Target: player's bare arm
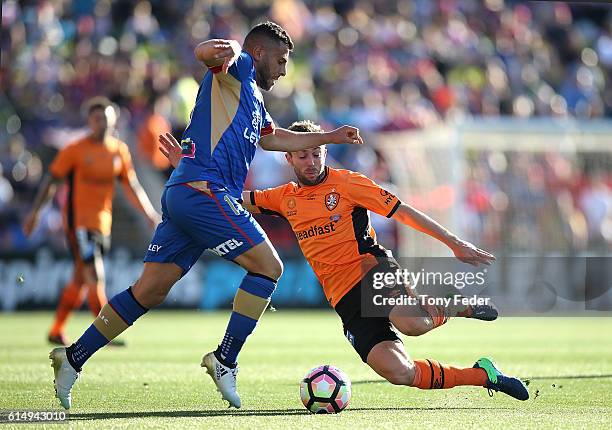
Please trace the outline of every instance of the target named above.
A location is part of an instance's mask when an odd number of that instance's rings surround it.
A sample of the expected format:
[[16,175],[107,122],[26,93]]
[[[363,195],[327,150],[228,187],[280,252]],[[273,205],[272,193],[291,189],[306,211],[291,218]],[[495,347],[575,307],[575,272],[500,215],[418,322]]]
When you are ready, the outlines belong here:
[[447,229],[422,212],[402,202],[392,217],[392,218],[401,223],[431,236],[441,241],[449,247],[460,261],[476,266],[480,263],[489,265],[496,259],[493,255],[458,237]]
[[161,222],[161,217],[157,211],[155,210],[146,193],[135,175],[129,175],[122,179],[121,183],[126,196],[132,205],[142,212],[147,218],[151,226],[154,226]]
[[269,151],[276,151],[293,152],[312,148],[326,144],[363,144],[363,140],[360,135],[358,128],[345,125],[329,132],[296,132],[282,128],[276,128],[274,132],[261,138],[259,143],[262,148]]
[[194,54],[198,60],[209,66],[215,66],[222,65],[222,69],[223,73],[227,73],[228,69],[236,60],[240,54],[242,48],[238,42],[234,40],[216,39],[212,39],[201,43],[194,49]]
[[[253,214],[257,214],[261,213],[260,209],[255,205],[251,203],[251,195],[252,191],[251,190],[247,190],[242,192],[242,202],[241,204],[243,208]],[[258,190],[253,190],[256,191]]]
[[41,184],[32,208],[26,217],[23,224],[23,230],[26,236],[30,236],[33,231],[37,226],[40,209],[50,200],[57,190],[57,186],[62,180],[51,175],[47,174]]
[[[346,125],[329,132],[313,132],[309,133],[299,132],[295,132],[285,129],[279,128],[275,129],[273,133],[260,139],[260,145],[263,149],[271,151],[277,151],[292,152],[311,148],[326,144],[340,144],[344,143],[353,144],[363,144],[363,141],[359,133],[359,129]],[[181,156],[181,147],[177,140],[169,132],[159,136],[158,140],[160,145],[159,149],[169,160],[174,167],[178,166]]]

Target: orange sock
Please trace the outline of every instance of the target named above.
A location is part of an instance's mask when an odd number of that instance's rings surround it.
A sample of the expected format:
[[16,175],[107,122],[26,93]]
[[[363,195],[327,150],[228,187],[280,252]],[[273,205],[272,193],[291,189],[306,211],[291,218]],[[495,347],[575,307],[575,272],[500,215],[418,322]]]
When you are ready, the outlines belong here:
[[445,389],[457,386],[463,386],[467,385],[474,386],[484,386],[488,380],[485,370],[478,368],[459,368],[442,364],[435,360],[415,360],[416,370],[414,379],[412,386],[422,389]]
[[94,285],[88,285],[88,300],[89,308],[91,312],[94,316],[98,316],[102,307],[107,303],[104,284],[100,283]]
[[65,286],[56,310],[55,320],[49,335],[56,336],[62,333],[66,322],[72,310],[79,307],[82,302],[82,293],[81,284],[71,281]]

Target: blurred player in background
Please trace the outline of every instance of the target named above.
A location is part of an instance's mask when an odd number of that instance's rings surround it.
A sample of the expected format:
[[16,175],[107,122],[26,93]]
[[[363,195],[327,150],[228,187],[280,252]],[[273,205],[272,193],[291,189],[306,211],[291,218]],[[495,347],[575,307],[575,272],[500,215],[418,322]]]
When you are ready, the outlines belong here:
[[[65,324],[71,312],[80,307],[86,294],[90,311],[97,316],[106,303],[103,255],[109,249],[112,219],[112,203],[116,178],[120,181],[129,201],[143,213],[153,228],[160,219],[139,182],[134,171],[128,146],[111,135],[117,118],[117,111],[110,101],[103,97],[95,97],[87,103],[87,122],[90,130],[89,134],[59,151],[52,163],[35,199],[34,204],[23,225],[25,235],[30,235],[37,225],[41,208],[54,194],[59,184],[65,180],[68,187],[68,197],[63,211],[66,235],[74,263],[73,277],[63,290],[56,312],[55,320],[48,335],[49,342],[61,345],[69,345],[64,330]],[[123,344],[117,340],[116,345]]]
[[245,38],[244,48],[235,40],[211,39],[195,47],[195,57],[210,69],[202,80],[191,117],[181,142],[181,161],[166,184],[162,199],[163,221],[157,228],[146,255],[143,272],[135,284],[113,297],[82,336],[68,348],[55,348],[50,354],[55,375],[56,394],[64,408],[71,407],[71,390],[84,363],[97,351],[125,330],[150,309],[163,301],[174,284],[186,274],[207,248],[247,270],[233,301],[233,310],[224,336],[216,350],[204,355],[202,363],[224,398],[232,407],[240,408],[241,401],[236,388],[237,357],[267,306],[282,271],[282,263],[263,230],[248,211],[241,209],[239,202],[248,170],[258,143],[264,150],[293,151],[315,147],[325,143],[362,143],[358,129],[346,125],[328,133],[298,133],[276,127],[265,108],[260,88],[268,92],[286,72],[286,65],[294,44],[284,29],[272,22],[265,22],[252,28]]
[[[491,263],[495,257],[460,238],[423,213],[406,204],[364,175],[348,170],[326,167],[326,145],[310,149],[288,152],[285,157],[294,170],[298,183],[292,182],[268,189],[242,192],[243,207],[251,212],[280,216],[288,221],[297,238],[300,248],[320,281],[327,299],[341,318],[344,328],[344,334],[364,362],[392,384],[413,386],[423,389],[443,389],[464,385],[479,386],[502,392],[521,400],[528,399],[528,392],[520,380],[503,374],[489,358],[480,358],[472,368],[461,368],[447,365],[432,359],[412,360],[407,354],[397,331],[410,336],[418,336],[444,324],[451,315],[491,321],[498,317],[497,309],[490,305],[448,307],[428,305],[402,306],[389,306],[384,316],[368,316],[364,305],[364,291],[371,290],[375,274],[393,273],[401,269],[391,252],[377,243],[376,234],[371,225],[368,209],[436,238],[449,247],[460,261],[474,265]],[[180,144],[168,133],[159,137],[160,150],[176,166],[180,159]],[[307,120],[292,124],[288,129],[297,132],[322,132],[321,127]],[[401,292],[398,285],[380,292],[387,297],[397,297]]]

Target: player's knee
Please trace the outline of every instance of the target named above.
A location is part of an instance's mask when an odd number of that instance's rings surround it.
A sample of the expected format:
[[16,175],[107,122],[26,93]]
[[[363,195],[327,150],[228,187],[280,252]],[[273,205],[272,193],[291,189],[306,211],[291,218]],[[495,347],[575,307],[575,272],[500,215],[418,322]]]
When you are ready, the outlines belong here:
[[414,324],[412,328],[412,336],[419,336],[428,332],[434,328],[433,320],[429,316],[425,317],[416,318]]
[[149,309],[157,306],[164,301],[169,291],[170,287],[161,282],[146,281],[141,278],[132,287],[132,292],[136,300],[143,306]]
[[265,265],[258,272],[276,281],[280,278],[283,272],[284,268],[282,261],[278,258],[268,260]]
[[149,309],[162,303],[175,282],[180,279],[183,269],[177,265],[164,263],[157,263],[147,262],[141,275],[131,289],[136,300],[143,306]]
[[433,322],[430,316],[425,317],[420,317],[404,318],[400,321],[393,322],[395,327],[403,334],[409,336],[419,336],[428,332],[433,328]]
[[166,298],[167,294],[160,291],[150,291],[139,295],[135,295],[136,300],[143,306],[149,309],[153,308],[161,304]]
[[270,243],[266,241],[249,250],[236,258],[234,261],[242,267],[248,272],[260,274],[270,278],[276,281],[280,278],[283,272],[283,265],[276,251]]
[[272,273],[273,272],[271,277],[277,280],[281,277],[284,270],[284,266],[281,260],[277,258],[274,262],[272,269]]

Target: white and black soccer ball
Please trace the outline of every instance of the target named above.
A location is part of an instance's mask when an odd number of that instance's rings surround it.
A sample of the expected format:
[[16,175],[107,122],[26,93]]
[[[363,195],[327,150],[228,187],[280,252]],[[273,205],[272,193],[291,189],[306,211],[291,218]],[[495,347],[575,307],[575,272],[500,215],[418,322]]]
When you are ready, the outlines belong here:
[[305,407],[312,413],[338,413],[345,409],[349,402],[351,397],[351,382],[347,375],[339,369],[330,365],[321,365],[310,370],[303,379],[300,385],[300,393],[301,399]]

